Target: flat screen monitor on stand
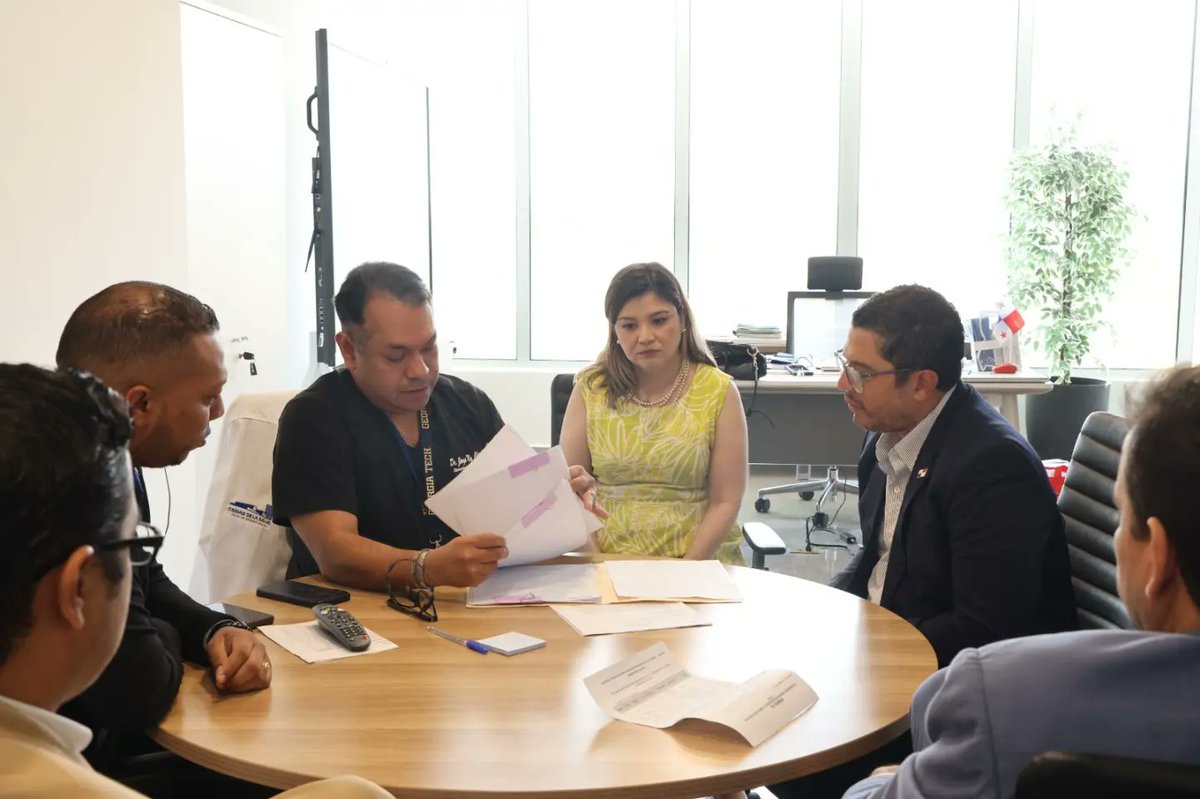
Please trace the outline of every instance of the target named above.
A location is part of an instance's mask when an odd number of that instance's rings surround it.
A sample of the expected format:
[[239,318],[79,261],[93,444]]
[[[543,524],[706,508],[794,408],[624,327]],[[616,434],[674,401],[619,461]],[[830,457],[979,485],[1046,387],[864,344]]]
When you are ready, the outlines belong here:
[[875,292],[861,291],[862,277],[862,258],[846,256],[810,257],[808,264],[808,290],[787,292],[787,323],[786,350],[799,358],[811,358],[815,369],[827,362],[832,362],[834,353],[844,346],[854,311]]

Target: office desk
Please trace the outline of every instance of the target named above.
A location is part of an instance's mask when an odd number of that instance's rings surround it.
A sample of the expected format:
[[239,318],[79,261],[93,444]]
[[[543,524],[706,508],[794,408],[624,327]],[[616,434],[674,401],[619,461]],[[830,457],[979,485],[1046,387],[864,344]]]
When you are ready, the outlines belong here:
[[[582,638],[548,607],[465,608],[462,591],[438,590],[439,628],[474,638],[515,630],[548,640],[547,647],[513,657],[476,653],[425,631],[426,623],[387,609],[383,595],[356,591],[347,606],[365,626],[400,644],[397,650],[310,666],[267,640],[275,675],[271,689],[246,695],[217,695],[206,672],[188,665],[177,702],[154,736],[159,743],[192,761],[224,773],[281,788],[332,775],[352,772],[379,783],[400,797],[572,797],[646,797],[686,799],[801,776],[846,761],[882,745],[907,730],[907,712],[913,691],[936,668],[933,650],[915,628],[892,613],[836,589],[782,575],[732,567],[745,602],[692,606],[714,623],[711,627]],[[583,677],[662,640],[689,670],[707,677],[741,681],[767,668],[790,668],[811,684],[820,697],[815,707],[755,749],[730,732],[695,721],[664,731],[613,720],[601,711],[584,688]],[[244,594],[229,601],[273,612],[279,624],[310,620],[309,610]]]
[[[756,401],[753,381],[736,381],[744,404],[748,410],[753,402],[755,411],[748,420],[750,461],[754,463],[854,465],[857,461],[864,434],[853,422],[837,387],[839,372],[819,372],[812,376],[793,375],[771,371],[759,380]],[[1047,393],[1053,387],[1043,376],[1034,374],[999,375],[990,374],[972,374],[963,376],[964,382],[975,387],[1020,431],[1018,395]]]

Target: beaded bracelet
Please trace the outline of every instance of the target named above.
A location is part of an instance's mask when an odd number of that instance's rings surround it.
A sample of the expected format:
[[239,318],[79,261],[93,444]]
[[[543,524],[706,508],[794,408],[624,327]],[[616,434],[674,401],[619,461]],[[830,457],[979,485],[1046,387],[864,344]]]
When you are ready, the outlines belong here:
[[393,591],[390,578],[393,569],[400,563],[408,563],[410,568],[410,588],[420,590],[433,590],[434,586],[428,581],[425,571],[425,560],[431,549],[421,549],[415,557],[397,559],[390,563],[385,573],[385,583],[389,592]]
[[412,559],[410,574],[415,587],[426,590],[431,590],[435,587],[428,581],[425,570],[425,561],[431,550],[427,548],[420,550],[415,559]]

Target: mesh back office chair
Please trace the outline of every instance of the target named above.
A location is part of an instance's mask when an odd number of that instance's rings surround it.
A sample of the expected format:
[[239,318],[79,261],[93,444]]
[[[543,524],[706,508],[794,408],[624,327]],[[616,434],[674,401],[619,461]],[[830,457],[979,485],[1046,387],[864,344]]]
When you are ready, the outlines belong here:
[[1124,418],[1096,411],[1087,417],[1075,445],[1064,485],[1057,505],[1064,518],[1073,584],[1080,626],[1084,628],[1130,628],[1130,621],[1117,593],[1113,536],[1119,524],[1119,514],[1115,507],[1113,495],[1121,449],[1130,426]]
[[[814,292],[823,292],[826,299],[835,300],[843,298],[863,300],[874,292],[861,292],[863,268],[863,258],[851,256],[815,256],[808,259],[807,286],[810,292],[788,292],[788,347],[790,352],[799,353],[799,342],[795,341],[795,301],[797,297],[807,297]],[[835,533],[847,544],[857,543],[856,536],[832,528],[830,515],[823,508],[840,492],[858,494],[857,482],[841,478],[838,466],[828,466],[825,479],[812,479],[758,489],[755,510],[763,514],[770,510],[770,495],[795,492],[805,501],[818,497],[813,511],[806,525],[807,533],[819,530]],[[812,550],[806,533],[806,549]],[[825,357],[833,355],[830,351]]]
[[1064,797],[1086,797],[1090,799],[1124,799],[1131,796],[1140,799],[1180,799],[1200,796],[1200,766],[1168,763],[1101,755],[1065,752],[1049,752],[1038,756],[1020,773],[1015,792],[1015,799],[1060,799]]
[[[765,556],[783,554],[787,552],[787,547],[775,531],[767,525],[760,522],[749,522],[742,526],[743,535],[752,552],[752,568],[766,570]],[[551,385],[551,438],[552,446],[558,445],[565,412],[574,384],[574,374],[559,374],[553,379]]]

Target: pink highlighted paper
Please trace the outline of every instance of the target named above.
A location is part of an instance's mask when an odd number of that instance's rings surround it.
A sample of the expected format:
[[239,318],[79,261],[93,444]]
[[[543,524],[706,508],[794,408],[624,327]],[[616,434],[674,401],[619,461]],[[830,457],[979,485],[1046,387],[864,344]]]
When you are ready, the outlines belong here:
[[582,501],[570,490],[568,468],[560,446],[539,453],[530,448],[511,427],[505,426],[463,472],[426,502],[427,506],[458,534],[465,535],[487,532],[499,533],[505,536],[509,554],[501,566],[521,565],[547,559],[577,549],[585,544],[589,534],[601,526],[598,518],[583,509]]

